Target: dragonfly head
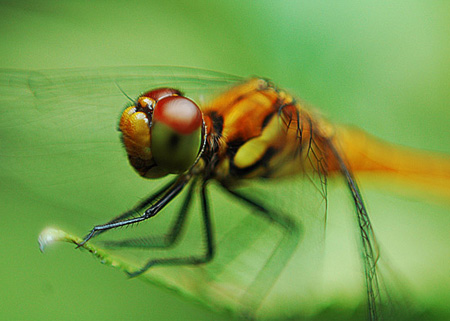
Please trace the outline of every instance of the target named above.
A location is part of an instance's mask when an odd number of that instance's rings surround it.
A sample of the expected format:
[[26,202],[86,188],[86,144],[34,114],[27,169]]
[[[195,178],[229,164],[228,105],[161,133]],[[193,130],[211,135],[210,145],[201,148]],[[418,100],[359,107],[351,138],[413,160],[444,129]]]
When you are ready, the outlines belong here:
[[160,88],[143,93],[133,106],[127,107],[122,114],[119,125],[123,141],[130,163],[141,176],[148,178],[156,178],[171,174],[179,174],[185,172],[193,166],[201,153],[204,128],[204,121],[199,107],[191,100],[185,97],[177,90],[170,88]]

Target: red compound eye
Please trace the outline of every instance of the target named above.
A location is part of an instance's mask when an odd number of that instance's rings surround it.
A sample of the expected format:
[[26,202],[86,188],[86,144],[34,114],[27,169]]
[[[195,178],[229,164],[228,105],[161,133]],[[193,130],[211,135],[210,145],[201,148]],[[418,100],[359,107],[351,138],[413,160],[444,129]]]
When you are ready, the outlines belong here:
[[170,96],[162,99],[157,102],[153,116],[153,121],[163,123],[169,126],[179,133],[185,135],[189,134],[196,130],[202,126],[202,114],[198,106],[188,98],[180,96]]
[[157,101],[165,97],[170,96],[178,95],[180,96],[182,95],[181,92],[175,89],[171,88],[160,88],[145,92],[141,97],[148,97],[156,101]]

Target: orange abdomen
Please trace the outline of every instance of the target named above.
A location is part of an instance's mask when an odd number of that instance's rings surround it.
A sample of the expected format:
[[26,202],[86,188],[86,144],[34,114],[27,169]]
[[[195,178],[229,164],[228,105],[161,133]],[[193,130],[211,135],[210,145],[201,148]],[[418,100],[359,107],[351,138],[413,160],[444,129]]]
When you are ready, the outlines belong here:
[[[358,129],[352,128],[338,127],[332,140],[336,146],[342,153],[351,171],[358,175],[364,174],[375,178],[385,176],[389,176],[390,181],[395,180],[401,183],[427,190],[432,193],[440,195],[450,200],[450,159],[442,155],[429,153],[391,144],[380,140]],[[329,169],[331,175],[336,169],[331,161]]]

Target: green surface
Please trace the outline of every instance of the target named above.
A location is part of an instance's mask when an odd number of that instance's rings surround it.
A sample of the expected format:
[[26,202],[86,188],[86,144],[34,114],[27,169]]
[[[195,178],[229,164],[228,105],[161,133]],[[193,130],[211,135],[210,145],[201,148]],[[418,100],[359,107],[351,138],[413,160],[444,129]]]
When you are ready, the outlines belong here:
[[[404,145],[450,154],[449,61],[450,46],[448,40],[450,6],[447,1],[384,1],[371,4],[349,1],[332,3],[328,1],[232,1],[222,2],[130,1],[116,2],[104,1],[56,2],[46,1],[1,3],[0,68],[32,69],[142,65],[184,65],[222,71],[243,76],[258,75],[268,77],[322,111],[333,121],[356,125],[381,138]],[[0,281],[0,318],[10,320],[229,320],[228,314],[218,314],[164,289],[136,280],[127,280],[123,273],[100,264],[90,256],[74,250],[67,244],[50,248],[43,256],[39,251],[37,237],[44,227],[54,225],[81,234],[116,210],[114,206],[123,195],[135,198],[123,201],[122,207],[138,200],[132,191],[121,191],[113,172],[83,172],[83,151],[89,146],[77,145],[77,138],[70,135],[74,130],[96,125],[96,117],[92,117],[92,124],[69,123],[69,132],[60,131],[54,135],[62,142],[68,142],[67,154],[62,153],[62,145],[33,145],[62,120],[66,121],[73,111],[51,119],[34,117],[24,111],[34,106],[21,105],[19,96],[16,109],[1,112],[3,120],[17,112],[17,122],[12,127],[0,121],[0,184],[2,224],[2,277]],[[448,315],[450,284],[448,269],[450,254],[448,236],[449,204],[427,203],[420,199],[394,195],[389,191],[373,189],[361,181],[377,235],[386,255],[408,286],[407,291],[417,308],[431,310],[429,318]],[[355,295],[348,279],[359,267],[352,251],[342,244],[354,244],[341,231],[353,231],[351,224],[341,219],[350,207],[350,201],[340,182],[331,182],[327,239],[334,245],[328,248],[325,284],[329,284],[329,305],[352,306]],[[113,145],[118,141],[115,129],[118,113],[101,118],[100,130]],[[128,171],[130,176],[125,185],[129,186],[139,179],[124,163],[122,176]],[[323,312],[323,319],[346,318],[330,308],[332,317]],[[92,130],[90,147],[99,142]],[[98,154],[100,160],[110,148],[105,146]],[[53,155],[58,171],[46,160]],[[1,153],[7,147],[12,150],[17,143],[16,153]],[[52,194],[60,185],[64,195]],[[26,157],[31,155],[41,160],[40,164]],[[14,132],[22,119],[24,124],[18,132]],[[43,131],[33,132],[41,123]],[[72,152],[79,158],[68,159]],[[113,148],[115,157],[122,154]],[[87,103],[95,107],[95,100]],[[91,194],[89,188],[98,188]]]

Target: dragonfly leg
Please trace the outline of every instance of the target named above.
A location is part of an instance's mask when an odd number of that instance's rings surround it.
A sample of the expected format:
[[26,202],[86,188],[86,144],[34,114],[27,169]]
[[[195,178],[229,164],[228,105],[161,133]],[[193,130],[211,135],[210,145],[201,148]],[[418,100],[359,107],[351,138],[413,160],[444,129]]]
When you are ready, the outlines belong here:
[[366,283],[368,306],[369,320],[374,321],[379,319],[379,311],[382,305],[379,284],[377,266],[377,262],[379,258],[379,251],[378,247],[368,213],[356,181],[348,167],[333,143],[330,142],[329,147],[338,162],[341,172],[347,181],[347,185],[354,201],[360,233],[360,242],[362,250],[362,256],[364,268]]
[[108,248],[139,248],[143,249],[150,248],[167,248],[173,246],[181,233],[191,203],[193,191],[196,185],[194,181],[190,187],[182,206],[178,213],[175,221],[167,234],[161,235],[152,236],[126,239],[117,241],[113,240],[101,241],[101,244]]
[[226,186],[223,186],[230,194],[249,206],[257,210],[257,214],[270,221],[280,226],[285,232],[277,246],[273,251],[263,267],[258,273],[254,280],[247,290],[243,298],[251,310],[256,310],[262,301],[293,254],[297,246],[301,236],[301,226],[288,216],[282,213],[270,210],[258,202],[241,193],[231,189]]
[[[178,195],[190,179],[186,177],[182,177],[177,179],[175,183],[170,186],[166,191],[162,192],[158,191],[158,192],[154,194],[156,198],[162,194],[163,194],[161,198],[153,205],[144,212],[141,216],[133,218],[123,220],[119,220],[119,217],[128,217],[135,213],[133,210],[129,211],[114,219],[110,222],[102,225],[95,226],[87,236],[78,244],[78,248],[82,246],[93,237],[108,230],[124,226],[141,222],[150,218],[154,216],[166,205],[174,198]],[[141,204],[144,204],[148,199],[149,203],[155,198],[150,197]],[[138,207],[141,205],[140,203]]]
[[196,265],[206,263],[210,261],[213,257],[215,252],[214,238],[213,233],[210,216],[210,208],[207,197],[206,192],[206,187],[207,181],[204,181],[202,185],[201,192],[202,216],[203,221],[204,225],[204,229],[206,240],[206,251],[201,255],[195,255],[184,257],[167,258],[159,259],[152,259],[147,262],[142,268],[134,272],[126,272],[131,277],[135,277],[140,275],[145,272],[152,267],[158,265],[170,266],[179,265]]
[[[150,195],[145,199],[143,200],[134,207],[131,209],[123,213],[106,223],[107,224],[118,222],[137,215],[142,210],[147,207],[154,201],[158,198],[175,183],[177,179],[175,179],[170,182]],[[96,233],[90,238],[97,236],[106,231],[107,230],[101,230]],[[88,235],[86,235],[84,239],[86,239]]]

